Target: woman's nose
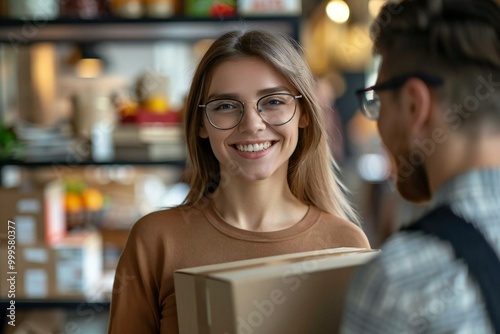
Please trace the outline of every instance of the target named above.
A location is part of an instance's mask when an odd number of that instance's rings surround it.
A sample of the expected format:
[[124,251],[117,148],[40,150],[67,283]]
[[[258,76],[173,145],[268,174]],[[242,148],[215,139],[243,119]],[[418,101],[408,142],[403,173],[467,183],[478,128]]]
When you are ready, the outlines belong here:
[[238,127],[240,132],[245,133],[254,133],[258,131],[262,130],[266,128],[266,124],[260,116],[257,106],[245,106],[243,117]]

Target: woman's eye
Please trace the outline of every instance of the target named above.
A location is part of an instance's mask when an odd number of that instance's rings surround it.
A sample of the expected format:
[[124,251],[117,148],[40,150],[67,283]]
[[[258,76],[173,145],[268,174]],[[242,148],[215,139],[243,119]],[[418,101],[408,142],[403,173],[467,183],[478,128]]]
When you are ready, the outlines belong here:
[[268,101],[268,103],[266,104],[278,105],[283,103],[283,101],[275,99]]
[[236,109],[236,105],[229,103],[223,103],[219,105],[214,109],[217,110],[229,110]]
[[276,98],[275,97],[261,101],[260,105],[260,109],[265,109],[272,110],[279,109],[283,107],[287,104],[287,102],[280,98]]

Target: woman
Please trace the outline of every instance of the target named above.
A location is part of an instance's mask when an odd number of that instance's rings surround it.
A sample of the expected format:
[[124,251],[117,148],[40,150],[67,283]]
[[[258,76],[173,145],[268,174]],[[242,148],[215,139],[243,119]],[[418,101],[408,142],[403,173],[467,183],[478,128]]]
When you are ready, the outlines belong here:
[[126,246],[118,265],[113,293],[109,333],[178,333],[173,272],[178,269],[282,254],[338,247],[356,247],[369,248],[368,240],[360,228],[349,220],[356,221],[355,214],[344,197],[342,190],[332,171],[333,160],[328,147],[322,114],[314,91],[315,83],[298,45],[285,35],[261,31],[233,32],[224,34],[214,42],[202,59],[195,74],[187,101],[185,123],[191,173],[190,182],[191,189],[184,204],[176,208],[155,212],[140,219],[132,229]]

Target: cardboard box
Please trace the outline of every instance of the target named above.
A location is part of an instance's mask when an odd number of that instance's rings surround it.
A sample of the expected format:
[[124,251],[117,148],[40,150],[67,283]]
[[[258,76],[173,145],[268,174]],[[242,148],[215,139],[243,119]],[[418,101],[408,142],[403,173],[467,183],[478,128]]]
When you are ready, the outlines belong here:
[[338,248],[276,256],[179,270],[174,273],[175,290],[180,334],[236,333],[243,334],[257,333],[261,334],[282,333],[292,334],[315,333],[337,333],[340,324],[345,293],[350,280],[356,269],[376,255],[379,251],[353,248]]
[[95,231],[83,231],[81,232],[68,234],[65,238],[58,242],[53,246],[56,255],[55,260],[56,264],[55,268],[56,282],[56,295],[60,298],[80,298],[89,296],[93,292],[92,288],[97,284],[101,277],[103,272],[102,255],[102,238],[99,232]]
[[[54,285],[56,281],[55,273],[54,269],[55,265],[55,255],[53,250],[43,244],[28,246],[16,246],[15,253],[15,266],[14,270],[7,270],[1,273],[0,293],[0,297],[12,299],[15,294],[15,298],[36,299],[42,299],[49,298],[54,296]],[[7,248],[3,246],[0,250],[0,259],[5,266],[2,268],[7,268]]]
[[2,206],[0,213],[0,240],[6,240],[7,226],[9,220],[15,222],[16,240],[16,245],[34,245],[40,243],[52,244],[63,238],[66,233],[66,224],[63,200],[64,192],[62,183],[56,180],[41,185],[37,185],[30,189],[17,189],[19,188],[8,189],[0,188],[0,202]]
[[10,284],[11,283],[6,280],[10,277],[7,273],[8,266],[7,265],[7,248],[5,244],[1,242],[0,243],[0,268],[2,269],[0,272],[0,299],[6,299],[9,289]]
[[[87,297],[92,293],[92,289],[98,282],[102,275],[102,242],[99,232],[79,232],[68,236],[53,246],[43,244],[29,245],[16,245],[15,254],[15,275],[10,274],[11,270],[5,270],[0,273],[0,298],[7,298],[10,290],[10,283],[7,278],[15,276],[15,297],[23,299],[79,299]],[[0,259],[2,268],[7,268],[7,247],[3,244],[0,248]]]

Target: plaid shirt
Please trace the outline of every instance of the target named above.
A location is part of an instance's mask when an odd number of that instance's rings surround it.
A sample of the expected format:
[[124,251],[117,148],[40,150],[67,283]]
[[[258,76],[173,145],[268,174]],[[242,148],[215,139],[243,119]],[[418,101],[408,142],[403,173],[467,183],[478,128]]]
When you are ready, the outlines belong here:
[[[465,263],[455,258],[451,245],[421,232],[399,232],[393,236],[383,245],[381,254],[357,272],[351,284],[346,301],[342,329],[343,334],[377,333],[386,334],[441,333],[457,333],[490,334],[493,330],[478,285],[469,274]],[[454,212],[475,224],[495,250],[500,258],[500,169],[473,170],[455,178],[441,187],[434,197],[429,210],[444,204],[450,204]]]

